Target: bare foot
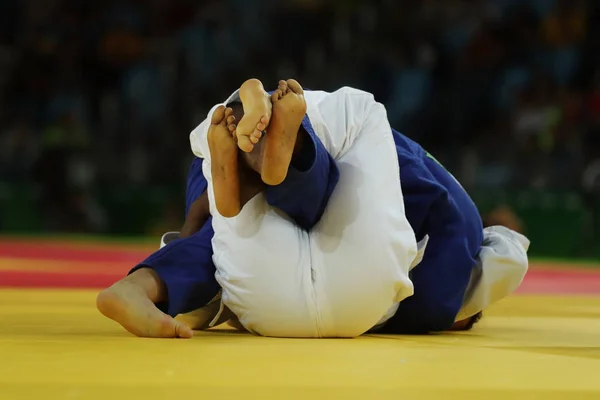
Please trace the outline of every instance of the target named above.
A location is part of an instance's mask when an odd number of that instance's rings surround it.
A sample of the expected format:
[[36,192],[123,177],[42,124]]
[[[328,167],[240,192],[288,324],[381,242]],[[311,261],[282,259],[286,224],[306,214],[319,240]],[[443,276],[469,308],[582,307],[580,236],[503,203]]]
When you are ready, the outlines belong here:
[[286,177],[292,157],[299,129],[307,108],[302,87],[296,80],[290,79],[286,81],[280,81],[278,88],[272,95],[273,112],[263,144],[262,154],[261,177],[264,183],[271,185],[279,185]]
[[236,216],[240,211],[240,192],[238,166],[238,150],[234,136],[235,128],[235,118],[232,114],[232,109],[220,105],[213,114],[207,138],[211,155],[211,169],[216,207],[219,213],[224,217],[228,218]]
[[272,110],[272,104],[267,93],[259,80],[255,79],[249,79],[240,86],[240,97],[243,107],[244,115],[240,120],[235,131],[238,147],[245,152],[251,152],[260,139],[263,132],[269,124]]
[[97,298],[97,308],[104,315],[122,325],[126,330],[135,335],[141,337],[164,338],[191,338],[193,334],[192,330],[186,325],[161,312],[149,298],[142,287],[127,280],[122,280],[100,293]]

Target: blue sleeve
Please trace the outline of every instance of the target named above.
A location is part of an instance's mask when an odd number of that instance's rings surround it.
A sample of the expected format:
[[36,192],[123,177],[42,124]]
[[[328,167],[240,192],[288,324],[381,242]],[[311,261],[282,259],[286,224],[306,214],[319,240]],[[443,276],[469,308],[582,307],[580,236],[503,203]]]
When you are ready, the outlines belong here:
[[[401,165],[401,180],[407,216],[419,240],[428,233],[429,241],[422,262],[411,271],[411,279],[414,284],[414,295],[401,302],[396,314],[388,321],[383,330],[392,333],[420,334],[449,329],[462,305],[463,298],[482,238],[479,215],[475,207],[470,207],[468,195],[445,169],[432,160],[430,165],[427,159],[413,159],[406,165]],[[461,206],[469,206],[469,210],[464,210]]]

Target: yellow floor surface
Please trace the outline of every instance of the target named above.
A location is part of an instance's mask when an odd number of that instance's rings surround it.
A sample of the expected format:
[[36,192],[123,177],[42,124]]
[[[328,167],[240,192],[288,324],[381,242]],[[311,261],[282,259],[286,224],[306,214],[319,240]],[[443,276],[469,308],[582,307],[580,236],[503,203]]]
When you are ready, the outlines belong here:
[[478,326],[470,333],[433,335],[419,337],[397,336],[367,336],[356,339],[318,340],[270,339],[225,331],[198,333],[193,340],[160,340],[135,338],[95,311],[94,304],[95,292],[85,291],[0,290],[0,400],[39,399],[68,399],[139,400],[166,399],[180,400],[211,399],[451,399],[600,399],[600,297],[517,296],[507,299],[490,310]]

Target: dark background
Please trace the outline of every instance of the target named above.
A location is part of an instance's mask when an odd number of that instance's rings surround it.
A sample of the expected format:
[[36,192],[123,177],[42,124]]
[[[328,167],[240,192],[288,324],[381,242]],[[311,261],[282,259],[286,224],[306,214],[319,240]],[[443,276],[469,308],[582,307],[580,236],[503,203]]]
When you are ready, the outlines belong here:
[[331,90],[347,85],[370,91],[387,107],[391,125],[418,141],[448,167],[474,196],[487,220],[503,222],[545,240],[556,235],[575,237],[564,255],[592,255],[596,250],[596,189],[600,184],[600,2],[576,0],[398,0],[376,1],[138,0],[102,1],[56,0],[1,0],[0,9],[0,232],[81,232],[107,234],[155,234],[178,227],[182,223],[184,179],[192,156],[187,137],[213,104],[222,101],[248,77],[258,77],[273,88],[280,78],[296,77],[307,88]]

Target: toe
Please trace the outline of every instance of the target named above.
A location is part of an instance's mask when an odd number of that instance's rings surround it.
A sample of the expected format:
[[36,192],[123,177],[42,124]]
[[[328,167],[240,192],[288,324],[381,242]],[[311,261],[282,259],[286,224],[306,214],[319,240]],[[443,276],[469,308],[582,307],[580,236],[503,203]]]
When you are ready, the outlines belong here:
[[258,129],[251,134],[249,138],[250,140],[253,144],[257,144],[262,136],[262,130],[258,130]]
[[175,336],[181,338],[191,338],[193,337],[193,333],[192,329],[182,322],[176,321],[175,330]]
[[274,91],[271,97],[271,101],[274,102],[276,102],[280,100],[283,95],[282,91],[278,89]]
[[303,94],[303,89],[302,87],[297,81],[293,79],[289,79],[287,82],[287,85],[290,90],[296,94]]
[[289,88],[286,82],[287,81],[280,81],[278,90],[279,89],[282,93],[281,96],[283,96],[289,92]]
[[229,132],[234,133],[237,127],[236,124],[231,124],[227,126],[229,127],[228,128]]
[[254,149],[254,145],[251,141],[248,136],[238,136],[238,146],[242,151],[246,152],[250,152]]
[[259,139],[263,136],[262,135],[263,130],[256,130],[252,133],[251,137],[258,139]]
[[220,123],[223,119],[225,115],[225,106],[221,105],[213,112],[211,120],[211,124],[216,125]]
[[224,115],[221,121],[221,124],[225,126],[227,126],[229,123],[230,118],[232,118],[232,116],[233,110],[230,108],[226,108],[224,112]]
[[227,125],[230,126],[235,122],[235,116],[231,115],[230,114],[227,118]]

